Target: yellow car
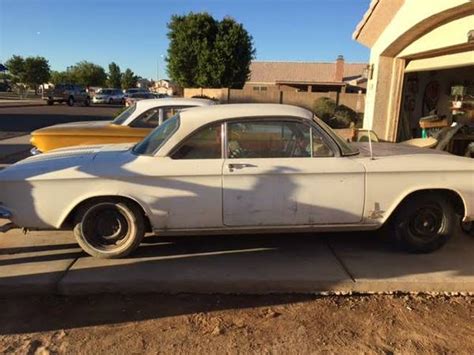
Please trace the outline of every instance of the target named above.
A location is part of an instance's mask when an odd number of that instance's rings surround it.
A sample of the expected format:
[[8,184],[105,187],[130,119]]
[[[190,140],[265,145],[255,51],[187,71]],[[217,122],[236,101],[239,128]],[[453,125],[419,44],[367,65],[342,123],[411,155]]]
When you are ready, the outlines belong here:
[[31,151],[32,154],[44,153],[54,149],[72,146],[136,142],[140,141],[146,136],[157,126],[169,118],[175,115],[177,111],[192,107],[213,105],[215,101],[203,99],[164,98],[160,99],[151,99],[138,101],[120,114],[112,121],[97,121],[77,122],[55,125],[39,129],[32,133],[31,143],[34,147]]

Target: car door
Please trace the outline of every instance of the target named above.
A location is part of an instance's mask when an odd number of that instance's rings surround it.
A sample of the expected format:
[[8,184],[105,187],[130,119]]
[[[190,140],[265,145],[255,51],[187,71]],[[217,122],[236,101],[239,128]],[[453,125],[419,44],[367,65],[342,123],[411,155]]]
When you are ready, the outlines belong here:
[[[142,201],[152,210],[149,217],[154,228],[159,230],[201,229],[222,227],[222,167],[224,161],[222,151],[221,124],[219,123],[201,128],[186,138],[166,157],[157,157],[143,155],[131,164],[135,164],[127,169],[134,171],[136,175],[129,180],[134,183],[135,194],[146,201]],[[168,120],[159,129],[166,129],[174,120]]]
[[226,158],[223,169],[223,221],[226,226],[256,226],[303,225],[357,223],[361,221],[364,201],[364,167],[350,158],[340,156],[333,142],[315,126],[301,121],[280,119],[250,120],[227,122]]

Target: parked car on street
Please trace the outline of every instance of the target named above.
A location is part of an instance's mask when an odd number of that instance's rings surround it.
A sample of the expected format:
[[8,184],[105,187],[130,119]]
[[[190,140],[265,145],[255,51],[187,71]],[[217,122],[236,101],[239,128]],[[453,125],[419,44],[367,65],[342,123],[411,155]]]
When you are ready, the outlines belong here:
[[123,90],[123,92],[125,97],[127,97],[132,94],[139,93],[149,93],[149,91],[148,89],[140,88],[129,88],[131,89]]
[[42,95],[42,99],[47,101],[47,105],[53,105],[55,102],[60,103],[67,103],[70,107],[77,103],[89,106],[91,101],[90,97],[83,86],[78,85],[74,84],[58,84],[52,88],[43,90]]
[[69,146],[113,143],[138,142],[151,132],[155,127],[176,114],[179,110],[196,106],[202,106],[214,104],[211,100],[170,98],[168,99],[156,99],[140,101],[134,104],[122,112],[112,121],[95,121],[75,122],[55,125],[39,129],[32,132],[30,141],[33,146],[32,153],[35,154]]
[[125,99],[125,106],[128,107],[139,101],[146,99],[153,99],[158,97],[154,94],[150,92],[135,92],[137,93],[132,93],[128,95]]
[[121,89],[115,89],[106,88],[99,90],[93,97],[92,102],[97,104],[99,103],[114,104],[112,103],[124,104],[125,102],[125,97]]
[[71,229],[83,250],[96,257],[113,258],[126,256],[138,247],[147,231],[162,235],[175,234],[345,231],[366,231],[386,227],[386,233],[410,252],[431,252],[445,244],[453,233],[458,214],[466,221],[474,219],[474,188],[472,182],[472,160],[432,150],[387,143],[373,143],[373,155],[367,143],[347,143],[311,112],[297,107],[273,104],[236,104],[201,107],[181,111],[158,127],[139,143],[68,148],[28,158],[0,171],[0,216],[12,220],[3,230],[17,226],[29,229]]

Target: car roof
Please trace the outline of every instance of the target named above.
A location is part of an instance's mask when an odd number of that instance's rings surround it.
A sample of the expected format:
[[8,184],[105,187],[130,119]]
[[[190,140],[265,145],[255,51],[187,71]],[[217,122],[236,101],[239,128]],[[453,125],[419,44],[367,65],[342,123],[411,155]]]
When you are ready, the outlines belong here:
[[289,105],[277,104],[225,104],[223,105],[216,105],[190,108],[180,112],[180,125],[178,130],[170,138],[157,153],[157,156],[166,156],[169,152],[173,148],[186,137],[193,132],[203,126],[218,121],[235,118],[244,119],[249,119],[259,117],[272,117],[276,118],[295,117],[310,120],[314,117],[312,112],[303,108]]
[[150,99],[142,100],[136,102],[137,108],[139,111],[160,106],[184,106],[188,105],[201,106],[212,105],[216,104],[211,100],[203,99],[178,98],[177,98],[158,98],[154,99]]
[[299,107],[290,105],[280,104],[251,103],[249,104],[230,104],[199,107],[184,111],[179,114],[182,121],[197,120],[202,124],[225,119],[240,118],[265,117],[299,117],[308,119],[312,119],[313,113],[306,109]]

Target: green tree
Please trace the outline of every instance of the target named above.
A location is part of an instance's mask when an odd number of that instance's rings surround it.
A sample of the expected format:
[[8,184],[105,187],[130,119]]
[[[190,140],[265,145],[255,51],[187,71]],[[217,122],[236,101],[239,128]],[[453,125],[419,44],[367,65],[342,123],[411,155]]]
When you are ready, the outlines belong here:
[[36,93],[39,86],[47,82],[50,78],[50,69],[49,62],[43,57],[37,56],[35,57],[27,57],[24,62],[24,77],[23,81],[30,87],[34,88],[35,92]]
[[81,61],[73,66],[68,68],[68,72],[72,81],[81,85],[86,86],[101,86],[105,85],[107,79],[107,75],[103,67],[93,63],[86,61]]
[[4,63],[12,77],[13,82],[17,83],[22,81],[24,75],[25,65],[25,61],[23,57],[16,55],[14,55]]
[[37,90],[38,86],[48,81],[50,76],[50,69],[48,61],[43,57],[38,56],[34,57],[28,57],[24,58],[20,56],[14,55],[5,63],[15,83],[20,83],[25,84],[34,89]]
[[53,71],[51,72],[50,81],[55,85],[65,83],[75,83],[75,82],[68,71]]
[[230,18],[225,18],[219,22],[207,13],[191,13],[184,16],[173,15],[168,26],[169,30],[168,35],[170,42],[166,59],[168,66],[168,74],[173,81],[184,87],[233,87],[238,88],[243,86],[248,77],[250,61],[255,55],[251,37],[241,24]]
[[120,68],[115,62],[113,62],[108,65],[109,71],[107,81],[107,85],[110,87],[115,88],[119,88],[121,85],[121,78],[122,76]]
[[226,17],[218,24],[218,31],[214,46],[214,49],[212,57],[213,61],[213,72],[214,76],[213,80],[214,84],[220,87],[242,88],[249,77],[250,73],[249,65],[251,61],[255,56],[255,50],[252,43],[252,38],[244,28],[232,18]]
[[125,90],[131,88],[136,87],[138,78],[133,72],[131,69],[127,68],[124,72],[121,79],[121,88]]

